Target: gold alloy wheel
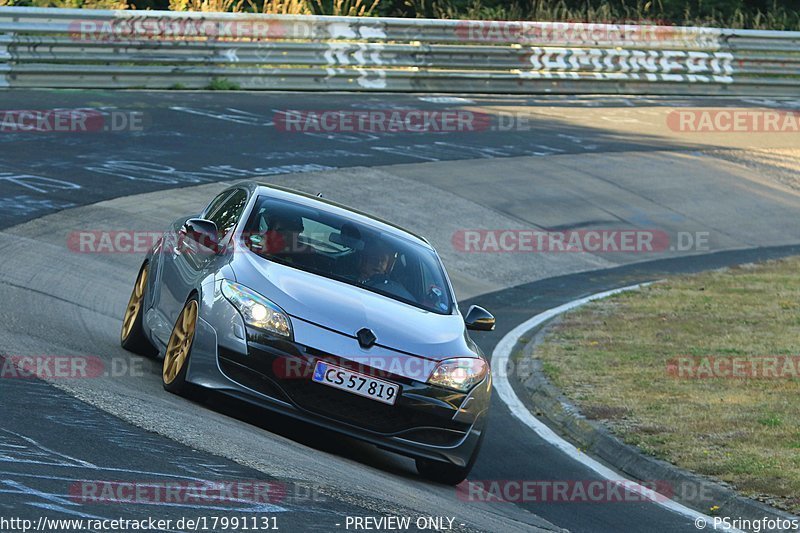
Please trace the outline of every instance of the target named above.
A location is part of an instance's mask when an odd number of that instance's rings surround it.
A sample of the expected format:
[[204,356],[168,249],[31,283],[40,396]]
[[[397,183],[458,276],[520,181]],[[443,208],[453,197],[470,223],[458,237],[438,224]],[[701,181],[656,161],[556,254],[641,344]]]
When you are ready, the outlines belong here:
[[163,365],[162,374],[163,380],[165,384],[171,384],[175,379],[185,363],[189,353],[195,333],[196,323],[198,312],[198,304],[196,300],[190,300],[184,307],[172,332],[166,351]]
[[123,326],[121,332],[121,340],[124,341],[128,339],[133,329],[136,320],[141,309],[148,275],[148,269],[146,265],[141,270],[133,289],[126,309],[123,321]]

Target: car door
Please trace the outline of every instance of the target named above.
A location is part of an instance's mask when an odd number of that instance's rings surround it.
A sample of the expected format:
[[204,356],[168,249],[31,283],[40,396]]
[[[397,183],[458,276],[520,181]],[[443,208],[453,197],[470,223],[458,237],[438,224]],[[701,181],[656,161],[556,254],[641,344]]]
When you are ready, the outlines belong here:
[[189,295],[193,290],[198,289],[201,282],[210,273],[220,268],[230,258],[225,254],[216,253],[227,243],[240,219],[248,200],[248,192],[244,189],[238,188],[224,192],[224,198],[216,198],[201,216],[217,225],[220,247],[216,250],[187,237],[184,224],[190,217],[176,223],[172,233],[174,237],[169,245],[165,247],[161,276],[161,281],[158,301],[156,307],[164,325],[169,327],[153,328],[153,333],[166,344],[172,327]]

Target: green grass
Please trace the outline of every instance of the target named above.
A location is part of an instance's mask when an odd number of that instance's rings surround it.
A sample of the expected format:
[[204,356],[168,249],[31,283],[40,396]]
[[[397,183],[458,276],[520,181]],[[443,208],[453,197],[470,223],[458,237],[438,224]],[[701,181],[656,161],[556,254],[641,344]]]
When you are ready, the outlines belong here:
[[745,358],[750,362],[773,356],[800,356],[800,258],[794,258],[696,275],[675,277],[635,292],[627,293],[587,305],[565,316],[549,332],[535,354],[542,359],[544,372],[590,417],[601,421],[625,441],[641,447],[644,452],[670,461],[682,467],[726,481],[748,496],[767,496],[789,511],[800,512],[800,380],[791,377],[771,378],[721,377],[686,379],[668,372],[668,360],[681,357]]
[[204,88],[210,90],[224,90],[228,91],[233,90],[239,90],[240,86],[236,83],[229,80],[225,78],[213,78],[209,84]]

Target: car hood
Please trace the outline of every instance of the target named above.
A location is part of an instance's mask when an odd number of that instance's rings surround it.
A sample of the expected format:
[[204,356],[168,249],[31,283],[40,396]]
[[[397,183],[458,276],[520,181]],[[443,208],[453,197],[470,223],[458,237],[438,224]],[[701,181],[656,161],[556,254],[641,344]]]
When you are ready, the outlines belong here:
[[440,360],[451,357],[476,355],[470,348],[466,337],[463,319],[460,315],[442,315],[427,311],[361,288],[266,260],[249,253],[239,255],[233,267],[236,281],[272,300],[291,316],[307,321],[350,337],[355,337],[357,331],[367,327],[375,334],[377,345],[435,360]]

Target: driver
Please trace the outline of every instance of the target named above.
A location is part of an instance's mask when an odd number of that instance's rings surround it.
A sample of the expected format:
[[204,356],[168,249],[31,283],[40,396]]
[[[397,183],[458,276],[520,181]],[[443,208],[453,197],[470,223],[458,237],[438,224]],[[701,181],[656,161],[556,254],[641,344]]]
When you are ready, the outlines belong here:
[[359,260],[356,280],[358,284],[381,290],[411,301],[416,301],[409,291],[399,282],[389,278],[397,254],[381,241],[367,242]]
[[384,244],[378,241],[370,244],[366,246],[361,255],[358,265],[358,269],[357,282],[363,284],[373,281],[381,281],[388,276],[394,259],[392,251]]

